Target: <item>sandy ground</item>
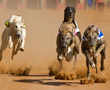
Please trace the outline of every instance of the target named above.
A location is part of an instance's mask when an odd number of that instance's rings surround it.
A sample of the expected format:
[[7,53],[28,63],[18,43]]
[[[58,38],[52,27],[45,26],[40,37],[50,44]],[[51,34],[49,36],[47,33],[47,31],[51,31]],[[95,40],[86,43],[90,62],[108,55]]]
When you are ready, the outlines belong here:
[[[25,52],[24,53],[20,53],[16,56],[15,56],[14,60],[10,65],[5,63],[9,60],[10,55],[9,53],[5,53],[4,58],[1,65],[5,66],[3,67],[4,69],[12,67],[14,68],[19,67],[22,65],[28,65],[32,66],[32,70],[30,74],[30,76],[20,77],[17,76],[17,77],[9,75],[1,74],[0,77],[0,90],[45,90],[43,89],[50,90],[97,90],[110,90],[110,80],[108,79],[107,83],[104,84],[80,85],[80,81],[78,80],[68,81],[54,80],[54,77],[48,77],[48,67],[52,62],[56,60],[56,39],[57,31],[63,19],[63,10],[32,10],[27,9],[11,10],[7,9],[3,8],[5,9],[0,9],[0,35],[1,36],[3,30],[5,26],[4,27],[4,22],[9,16],[13,14],[17,14],[22,15],[25,21],[27,28],[27,36],[25,48]],[[109,79],[110,78],[109,73],[110,69],[109,65],[110,63],[109,58],[110,60],[110,44],[109,46],[110,40],[110,33],[109,29],[110,23],[110,10],[106,9],[104,11],[102,10],[96,10],[77,11],[77,15],[76,17],[78,21],[81,32],[83,32],[87,25],[91,24],[95,24],[101,28],[102,28],[103,32],[104,32],[105,38],[107,42],[107,57],[105,61],[105,71],[109,74],[107,74]],[[85,64],[84,57],[81,53],[78,58],[79,62],[83,62],[82,63],[78,63],[78,65],[83,64]]]

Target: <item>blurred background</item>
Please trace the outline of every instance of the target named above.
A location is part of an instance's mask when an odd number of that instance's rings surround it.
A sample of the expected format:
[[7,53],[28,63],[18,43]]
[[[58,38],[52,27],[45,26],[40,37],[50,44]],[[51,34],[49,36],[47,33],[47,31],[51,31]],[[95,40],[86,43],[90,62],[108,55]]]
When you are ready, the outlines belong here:
[[[110,8],[109,10],[110,4],[110,0],[0,0],[0,45],[1,43],[1,37],[5,27],[4,23],[10,16],[14,14],[17,15],[21,15],[23,18],[26,25],[27,33],[25,48],[25,50],[23,53],[19,52],[20,53],[16,55],[12,63],[12,67],[20,66],[22,64],[32,65],[32,73],[46,73],[48,72],[48,68],[52,62],[57,61],[56,44],[56,38],[58,30],[63,20],[64,16],[64,8],[67,6],[74,6],[77,10],[76,17],[77,23],[78,21],[79,28],[82,34],[87,26],[90,24],[94,24],[100,28],[103,31],[105,39],[106,39],[107,43],[110,43],[110,18]],[[11,53],[10,50],[5,52],[3,62],[4,63],[7,61],[9,61]],[[78,60],[81,64],[82,61],[82,65],[85,65],[85,56],[80,53],[79,57],[78,55]],[[110,60],[110,45],[108,45],[107,48],[107,59],[109,58]],[[110,63],[109,60],[105,60],[108,65],[109,67]]]
[[0,0],[0,8],[7,8],[12,9],[23,8],[38,9],[50,9],[48,8],[53,9],[59,9],[63,8],[68,5],[71,6],[73,6],[77,8],[77,9],[81,9],[94,8],[92,9],[103,8],[108,7],[109,9],[110,5],[110,0]]

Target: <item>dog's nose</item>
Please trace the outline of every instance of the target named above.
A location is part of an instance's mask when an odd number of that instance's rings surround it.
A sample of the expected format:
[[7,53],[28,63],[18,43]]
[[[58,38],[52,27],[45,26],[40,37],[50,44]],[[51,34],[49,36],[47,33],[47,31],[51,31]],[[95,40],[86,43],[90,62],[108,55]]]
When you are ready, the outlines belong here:
[[16,34],[17,38],[20,38],[20,34]]
[[72,18],[70,17],[72,17],[72,13],[70,11],[68,14],[68,17]]
[[62,48],[66,48],[68,46],[64,43],[62,47]]

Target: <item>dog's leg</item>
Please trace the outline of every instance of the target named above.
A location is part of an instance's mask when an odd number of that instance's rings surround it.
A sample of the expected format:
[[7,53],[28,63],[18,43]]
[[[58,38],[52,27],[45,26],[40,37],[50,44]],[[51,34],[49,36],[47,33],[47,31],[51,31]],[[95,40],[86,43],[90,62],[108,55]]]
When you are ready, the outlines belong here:
[[9,29],[8,31],[6,28],[2,34],[1,42],[0,53],[0,62],[2,60],[4,51],[5,51],[8,46],[9,42],[9,33],[8,35],[9,31],[8,33]]
[[103,43],[98,49],[95,54],[95,56],[99,56],[97,55],[101,53],[100,52],[104,49],[105,45]]
[[13,41],[14,44],[13,47],[11,59],[13,60],[15,54],[17,41]]
[[104,61],[105,57],[103,51],[101,54],[101,65],[100,70],[103,71],[104,69]]
[[17,47],[15,51],[15,56],[17,54],[20,49],[20,43],[21,45],[20,39],[17,44]]
[[20,46],[20,50],[23,51],[24,51],[25,42],[26,36],[26,29],[22,29],[22,33],[20,39],[21,41]]
[[11,59],[13,60],[14,55],[15,51],[15,46],[13,46],[12,54]]
[[97,57],[94,57],[93,59],[95,64],[96,72],[97,73],[98,73],[97,68]]
[[13,37],[9,36],[9,48],[11,49],[13,46],[12,38]]
[[76,67],[77,59],[77,53],[74,54],[73,66],[75,68]]
[[2,60],[4,51],[5,51],[8,45],[8,43],[4,40],[3,39],[1,44],[0,51],[0,62]]
[[86,56],[86,60],[87,72],[87,77],[89,80],[90,76],[90,69],[89,64],[89,60],[88,56]]
[[0,62],[2,60],[3,56],[3,49],[1,49],[0,52]]
[[92,57],[88,51],[87,56],[89,63],[93,69],[94,67],[95,69],[95,64],[93,60],[94,59],[93,55]]

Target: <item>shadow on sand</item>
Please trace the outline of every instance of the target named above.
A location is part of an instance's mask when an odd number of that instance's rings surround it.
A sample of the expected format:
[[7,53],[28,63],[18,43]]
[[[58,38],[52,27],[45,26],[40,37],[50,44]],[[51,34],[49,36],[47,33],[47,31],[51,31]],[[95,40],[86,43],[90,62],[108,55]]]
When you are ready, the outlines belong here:
[[[26,77],[29,79],[24,79],[14,80],[14,82],[18,82],[27,83],[39,84],[53,86],[59,86],[64,85],[71,86],[72,84],[76,84],[76,85],[81,83],[77,81],[78,82],[74,81],[68,81],[60,80],[56,80],[52,77],[48,77],[48,75],[44,74],[46,75],[42,74],[43,75],[38,74],[40,75],[30,75]],[[39,77],[43,79],[35,79],[33,78],[32,80],[32,77],[40,78]]]

